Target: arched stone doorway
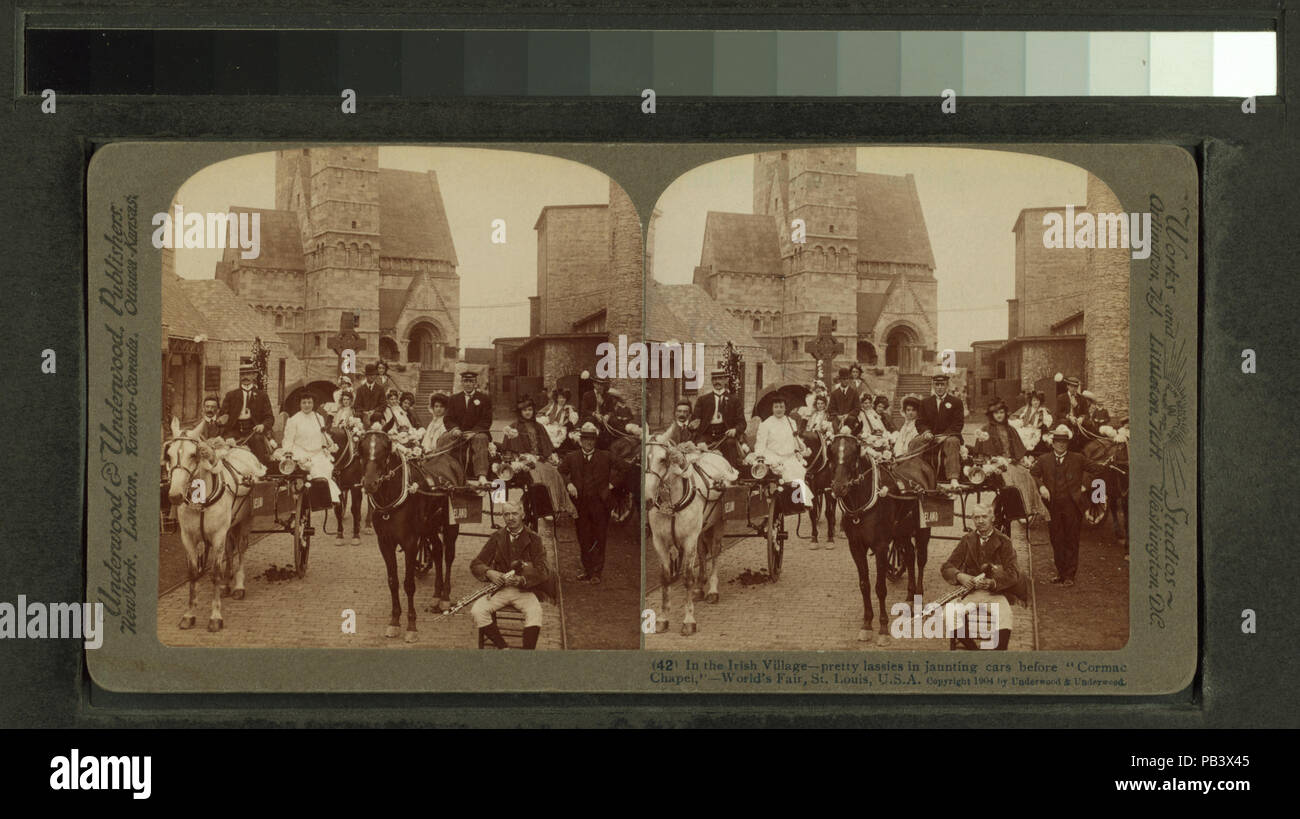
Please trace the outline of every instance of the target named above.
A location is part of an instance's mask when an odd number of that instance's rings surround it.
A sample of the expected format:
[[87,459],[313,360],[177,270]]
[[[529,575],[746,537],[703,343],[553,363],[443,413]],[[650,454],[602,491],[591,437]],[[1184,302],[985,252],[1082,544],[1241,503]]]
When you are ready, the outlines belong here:
[[436,326],[429,322],[419,322],[409,329],[407,340],[407,362],[415,365],[422,370],[443,370],[443,345],[442,334]]
[[878,365],[878,355],[875,346],[871,342],[863,340],[857,341],[856,360],[864,366],[874,366]]
[[922,351],[920,341],[915,331],[906,325],[899,325],[892,329],[886,337],[885,365],[898,367],[900,373],[920,373],[921,367]]

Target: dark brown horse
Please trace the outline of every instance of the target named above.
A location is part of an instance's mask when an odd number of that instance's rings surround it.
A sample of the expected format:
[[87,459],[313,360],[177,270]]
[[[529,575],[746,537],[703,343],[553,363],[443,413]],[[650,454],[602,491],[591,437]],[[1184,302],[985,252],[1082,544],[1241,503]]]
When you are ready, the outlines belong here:
[[828,454],[828,447],[824,440],[816,432],[802,431],[799,436],[812,453],[807,466],[805,481],[812,496],[812,505],[808,512],[811,525],[811,543],[818,543],[818,520],[824,512],[826,520],[826,543],[834,543],[836,516],[836,503],[831,491],[834,470]]
[[357,441],[347,429],[334,427],[329,429],[328,434],[338,448],[335,458],[333,477],[340,490],[340,502],[334,505],[337,526],[336,531],[336,540],[341,543],[344,537],[343,519],[350,499],[353,522],[352,538],[354,545],[360,543],[362,496],[361,482],[364,474],[364,468],[357,451]]
[[402,587],[407,597],[407,623],[404,641],[413,644],[418,638],[415,602],[417,549],[420,537],[430,526],[430,496],[411,490],[413,475],[407,459],[397,453],[388,434],[378,430],[362,433],[358,442],[358,454],[363,470],[362,485],[374,510],[373,521],[381,554],[385,563],[392,604],[390,623],[385,630],[385,637],[397,637],[400,628],[402,611],[398,591],[399,587],[395,551],[400,547],[404,553],[405,573]]
[[857,640],[869,641],[873,622],[870,556],[874,555],[876,568],[875,591],[879,606],[878,645],[887,645],[889,625],[886,611],[888,556],[888,546],[892,538],[896,510],[894,499],[880,495],[881,475],[873,458],[863,450],[862,443],[853,435],[835,435],[828,444],[828,456],[833,471],[831,491],[843,514],[843,524],[857,571],[863,606],[863,619]]

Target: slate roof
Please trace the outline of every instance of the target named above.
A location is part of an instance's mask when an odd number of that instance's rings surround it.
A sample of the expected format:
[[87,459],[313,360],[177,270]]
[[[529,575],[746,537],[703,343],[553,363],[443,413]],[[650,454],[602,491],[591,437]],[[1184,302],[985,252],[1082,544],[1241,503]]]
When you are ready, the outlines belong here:
[[190,339],[200,335],[210,336],[208,323],[201,312],[192,304],[178,283],[183,280],[173,275],[164,277],[162,281],[162,323],[167,329],[167,335],[172,337]]
[[674,340],[686,343],[702,342],[708,345],[725,345],[728,340],[740,347],[760,347],[742,321],[731,315],[696,284],[667,285],[652,281],[648,283],[645,325],[647,338],[656,341]]
[[259,226],[260,253],[258,257],[246,259],[241,257],[242,249],[237,246],[225,248],[221,261],[243,267],[305,271],[304,256],[297,216],[294,212],[233,206],[227,211],[233,215],[260,213]]
[[898,176],[868,173],[859,173],[857,182],[858,234],[858,260],[925,265],[933,270],[935,262],[913,175]]
[[724,271],[738,273],[781,275],[780,248],[776,220],[773,216],[709,211],[706,217],[704,247],[700,265],[707,265],[710,261],[704,254],[711,254],[714,273]]
[[260,315],[245,302],[224,282],[214,279],[193,280],[176,277],[174,283],[202,317],[208,330],[206,334],[213,340],[232,341],[251,340],[255,337],[261,337],[264,343],[281,342],[271,319]]
[[456,266],[458,262],[436,173],[430,170],[426,173],[380,168],[380,253],[383,257],[437,260],[447,261]]

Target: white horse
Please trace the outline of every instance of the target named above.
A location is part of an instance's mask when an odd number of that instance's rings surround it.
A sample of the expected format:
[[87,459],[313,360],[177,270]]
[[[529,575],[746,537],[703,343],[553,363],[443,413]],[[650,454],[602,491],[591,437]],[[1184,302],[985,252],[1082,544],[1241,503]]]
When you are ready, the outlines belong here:
[[252,481],[265,475],[266,468],[249,449],[241,447],[224,448],[219,456],[211,444],[183,434],[164,444],[165,463],[169,470],[169,497],[174,508],[188,563],[189,594],[187,611],[178,625],[182,630],[195,626],[196,584],[200,574],[199,551],[206,543],[214,558],[211,563],[213,594],[208,630],[214,632],[223,628],[221,608],[222,590],[233,580],[232,599],[241,600],[245,597],[243,557],[247,542],[250,513],[248,498]]
[[[694,603],[698,596],[712,604],[719,600],[717,565],[723,516],[722,501],[723,489],[737,481],[739,474],[718,452],[696,449],[692,444],[672,445],[652,438],[644,447],[644,497],[649,505],[649,520],[654,546],[661,563],[661,617],[656,618],[656,631],[663,632],[669,628],[669,594],[672,583],[679,574],[683,577],[686,592],[681,634],[690,635],[698,631],[694,616]],[[706,569],[709,579],[707,595],[700,588]]]

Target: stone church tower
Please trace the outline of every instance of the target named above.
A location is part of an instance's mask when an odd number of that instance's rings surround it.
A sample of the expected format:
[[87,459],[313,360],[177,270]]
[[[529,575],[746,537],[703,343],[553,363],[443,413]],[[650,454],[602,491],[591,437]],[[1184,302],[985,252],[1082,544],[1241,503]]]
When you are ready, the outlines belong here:
[[[704,246],[694,280],[744,324],[780,365],[783,380],[808,380],[815,365],[805,346],[818,334],[819,317],[829,315],[835,322],[834,336],[845,348],[837,363],[860,362],[870,367],[893,368],[896,375],[917,374],[934,361],[937,335],[937,284],[934,259],[914,178],[858,172],[855,147],[806,149],[759,153],[754,158],[752,215],[710,212],[706,219]],[[802,223],[803,242],[795,242],[795,223]]]
[[[261,210],[262,252],[258,259],[242,259],[237,251],[227,250],[214,275],[226,283],[255,310],[273,320],[278,333],[305,365],[307,380],[333,379],[337,372],[338,354],[329,346],[344,314],[357,317],[356,331],[366,342],[358,357],[365,363],[382,358],[406,371],[392,374],[403,387],[415,391],[420,401],[433,389],[450,389],[459,347],[459,281],[456,254],[436,173],[380,169],[376,146],[341,146],[279,151],[275,158],[275,210]],[[256,210],[234,207],[232,213]]]

